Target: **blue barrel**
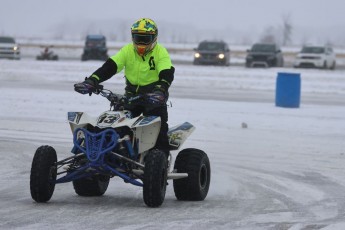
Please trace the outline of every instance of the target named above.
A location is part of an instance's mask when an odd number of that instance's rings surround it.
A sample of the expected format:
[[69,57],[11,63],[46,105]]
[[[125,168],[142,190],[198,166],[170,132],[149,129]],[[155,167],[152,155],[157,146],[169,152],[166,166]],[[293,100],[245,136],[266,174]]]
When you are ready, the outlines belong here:
[[280,107],[293,108],[297,108],[300,106],[301,84],[301,78],[299,73],[278,73],[277,77],[276,86],[276,98],[275,102],[276,106]]

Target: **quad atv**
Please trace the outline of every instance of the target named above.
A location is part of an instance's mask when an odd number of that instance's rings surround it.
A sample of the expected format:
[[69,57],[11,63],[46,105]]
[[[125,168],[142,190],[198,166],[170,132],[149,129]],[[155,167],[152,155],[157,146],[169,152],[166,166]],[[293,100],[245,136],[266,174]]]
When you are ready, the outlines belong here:
[[[143,116],[133,117],[130,111],[123,108],[128,103],[134,104],[139,103],[154,107],[154,100],[152,101],[149,94],[128,98],[105,89],[99,89],[96,93],[110,100],[110,110],[103,112],[96,119],[82,112],[68,112],[68,119],[73,135],[73,141],[72,156],[61,160],[57,160],[57,154],[53,147],[46,145],[42,146],[37,149],[32,162],[30,181],[30,189],[32,198],[37,202],[46,202],[50,200],[53,194],[56,184],[68,182],[72,182],[76,193],[81,196],[101,196],[106,192],[110,179],[116,176],[122,178],[124,182],[143,187],[143,200],[148,207],[159,207],[164,201],[166,192],[167,180],[172,179],[175,195],[178,200],[191,201],[200,201],[205,199],[209,189],[211,172],[209,158],[204,151],[193,148],[184,149],[177,154],[173,170],[171,166],[173,161],[172,153],[167,157],[165,153],[154,148],[160,129],[161,117],[153,116]],[[182,144],[195,128],[192,124],[186,122],[170,129],[168,133],[170,144],[170,151],[179,150]]]
[[52,46],[45,46],[47,47],[42,47],[44,48],[39,55],[36,56],[36,60],[52,60],[57,61],[59,59],[58,55],[53,52],[50,48],[54,47]]

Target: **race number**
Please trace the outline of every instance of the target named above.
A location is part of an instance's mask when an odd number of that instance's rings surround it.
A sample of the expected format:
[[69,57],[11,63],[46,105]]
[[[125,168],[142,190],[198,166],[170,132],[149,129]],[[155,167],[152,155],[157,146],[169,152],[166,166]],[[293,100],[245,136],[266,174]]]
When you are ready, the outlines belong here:
[[97,125],[100,126],[104,127],[109,126],[110,126],[114,123],[120,118],[119,114],[104,114],[100,116],[97,122]]

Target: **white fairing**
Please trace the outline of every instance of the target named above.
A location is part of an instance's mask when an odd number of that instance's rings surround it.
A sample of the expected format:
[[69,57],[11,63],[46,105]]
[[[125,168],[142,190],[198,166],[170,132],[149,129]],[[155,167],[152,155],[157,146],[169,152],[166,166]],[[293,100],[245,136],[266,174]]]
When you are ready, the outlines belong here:
[[[135,131],[136,137],[139,141],[139,151],[137,152],[141,153],[150,149],[155,146],[160,129],[161,124],[161,120],[160,117],[142,117],[145,118],[133,127],[135,127]],[[150,119],[149,123],[146,123],[149,121],[145,121],[145,119]],[[141,123],[144,122],[144,124]]]
[[160,129],[161,121],[160,117],[154,116],[144,117],[146,116],[141,116],[132,118],[130,111],[107,111],[102,113],[99,117],[95,118],[90,116],[85,113],[81,112],[68,112],[68,118],[69,122],[72,132],[76,129],[86,127],[88,124],[102,129],[109,128],[115,128],[127,126],[133,131],[135,138],[139,143],[139,148],[138,152],[141,153],[150,149],[155,145]]
[[184,123],[170,128],[168,132],[169,143],[171,151],[172,150],[178,150],[189,136],[195,129],[195,127],[191,124],[188,122],[184,122]]

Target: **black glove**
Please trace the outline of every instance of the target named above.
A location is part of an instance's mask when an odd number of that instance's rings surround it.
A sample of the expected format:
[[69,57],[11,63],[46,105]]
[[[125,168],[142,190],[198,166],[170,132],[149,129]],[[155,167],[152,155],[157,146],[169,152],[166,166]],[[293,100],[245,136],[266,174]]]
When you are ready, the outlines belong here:
[[93,77],[88,77],[90,78],[85,78],[85,81],[81,82],[74,85],[74,90],[79,93],[83,94],[87,94],[91,95],[93,91],[94,92],[99,88],[99,84],[97,80]]
[[154,88],[152,93],[147,94],[149,103],[157,105],[165,105],[168,99],[168,94],[165,89],[159,85]]

